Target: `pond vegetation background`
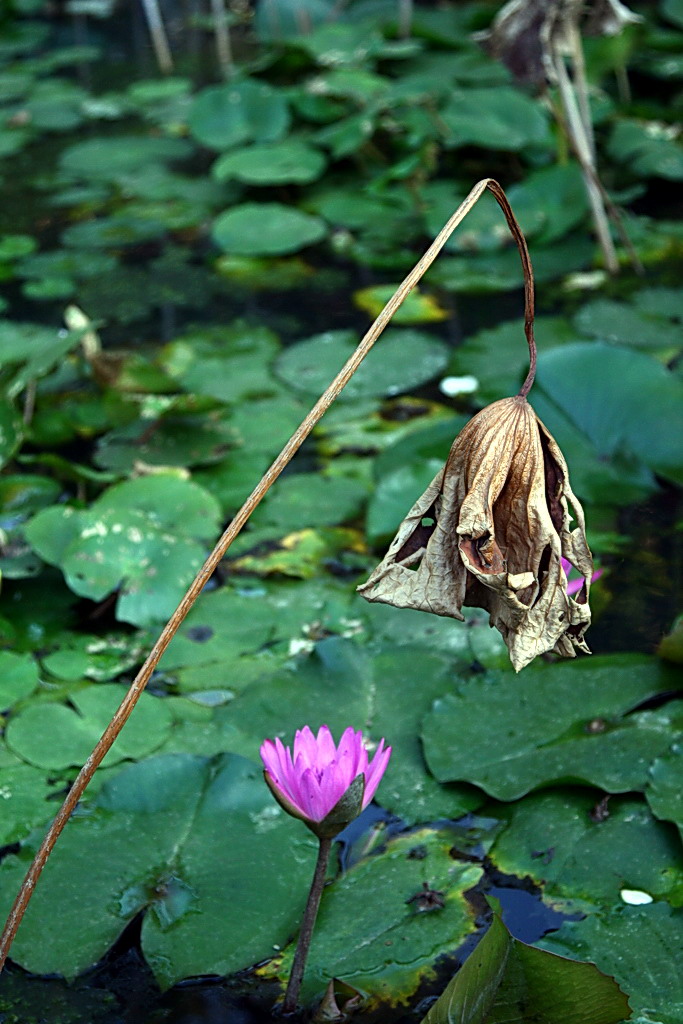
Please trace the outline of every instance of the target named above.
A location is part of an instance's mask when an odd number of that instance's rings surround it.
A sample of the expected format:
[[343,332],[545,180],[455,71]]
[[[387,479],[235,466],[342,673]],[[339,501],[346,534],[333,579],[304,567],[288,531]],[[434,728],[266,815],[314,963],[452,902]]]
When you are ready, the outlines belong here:
[[[257,763],[261,741],[325,723],[337,737],[348,725],[392,744],[393,755],[374,801],[336,846],[301,994],[314,1005],[333,976],[363,995],[358,1021],[419,1022],[491,920],[484,894],[494,892],[513,935],[616,977],[639,1024],[683,1024],[683,799],[680,485],[683,477],[681,347],[683,16],[682,0],[641,3],[618,33],[583,38],[597,168],[621,221],[611,232],[619,273],[609,273],[594,235],[584,176],[563,128],[557,85],[521,82],[475,38],[498,14],[498,3],[269,0],[220,8],[193,2],[160,5],[173,67],[159,72],[141,3],[14,0],[0,10],[0,271],[3,293],[0,327],[0,711],[0,910],[7,912],[48,822],[212,544],[396,287],[477,179],[494,176],[504,187],[529,243],[536,276],[539,366],[530,402],[564,451],[601,576],[593,588],[592,657],[538,660],[517,676],[485,613],[471,609],[464,623],[363,602],[355,593],[448,453],[453,437],[480,407],[517,392],[527,370],[520,259],[493,198],[482,198],[252,519],[190,613],[52,855],[0,978],[0,1020],[57,1024],[265,1020],[286,979],[315,855],[315,843],[272,802]],[[417,899],[426,886],[444,897],[427,911]],[[575,996],[576,1024],[594,1018]]]

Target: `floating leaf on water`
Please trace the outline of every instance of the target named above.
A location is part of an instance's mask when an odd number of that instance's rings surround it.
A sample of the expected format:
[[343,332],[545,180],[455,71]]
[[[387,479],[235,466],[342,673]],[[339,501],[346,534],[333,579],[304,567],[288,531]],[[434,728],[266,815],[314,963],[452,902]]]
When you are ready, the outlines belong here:
[[28,696],[35,690],[39,683],[38,667],[34,659],[29,655],[2,650],[0,654],[0,710],[5,711],[18,701]]
[[85,180],[115,181],[122,174],[142,170],[152,163],[187,159],[193,151],[193,146],[188,140],[137,135],[89,139],[68,147],[60,156],[59,164],[63,173],[74,179]]
[[671,324],[662,313],[641,311],[625,303],[606,299],[597,299],[582,307],[574,318],[574,323],[580,335],[640,349],[652,349],[670,353],[678,354],[683,344],[680,325]]
[[[306,1002],[321,995],[330,977],[336,977],[360,991],[373,1000],[395,1005],[407,1001],[422,980],[433,975],[433,961],[440,954],[453,951],[475,928],[473,916],[464,894],[480,880],[483,869],[478,865],[458,863],[450,855],[453,835],[447,831],[424,829],[389,841],[383,852],[357,863],[325,890],[303,981],[302,994]],[[291,945],[281,960],[274,961],[263,973],[285,979],[291,967],[292,949]],[[439,901],[433,910],[425,911],[419,901],[426,876]],[[411,851],[418,846],[424,849],[423,858],[411,857]]]
[[[563,443],[561,421],[557,430],[555,407],[592,442],[603,463],[621,453],[636,457],[651,470],[675,482],[683,482],[683,461],[678,440],[683,434],[683,382],[647,354],[598,342],[569,344],[540,355],[536,387],[532,400],[559,443]],[[667,409],[667,430],[661,428],[661,409]],[[608,390],[602,385],[607,379],[611,383]],[[621,502],[615,493],[615,501]]]
[[172,613],[204,558],[205,544],[217,534],[220,509],[215,499],[195,483],[164,474],[125,482],[110,488],[88,510],[78,511],[69,507],[57,507],[41,511],[27,527],[26,534],[31,544],[45,560],[60,567],[71,590],[97,602],[118,589],[117,614],[121,621],[143,624],[157,622]]
[[[60,973],[71,979],[102,957],[129,921],[144,908],[149,908],[142,927],[142,950],[163,988],[186,976],[207,973],[225,975],[272,956],[274,942],[283,946],[297,925],[316,857],[313,839],[278,809],[263,783],[261,768],[234,755],[224,754],[214,760],[183,754],[150,758],[126,769],[105,783],[86,816],[76,817],[62,838],[50,862],[50,870],[30,906],[13,952],[16,961],[35,973]],[[42,837],[38,834],[27,843],[21,857],[7,856],[0,867],[1,902],[5,911],[25,871],[25,860]],[[84,863],[88,865],[88,886],[83,892],[80,883]],[[262,899],[264,876],[268,878],[268,900]],[[226,835],[230,835],[230,857],[225,856]],[[187,898],[173,899],[182,890]],[[48,927],[58,919],[60,928]]]
[[674,822],[683,836],[683,746],[679,743],[675,743],[670,750],[654,761],[650,767],[648,783],[645,789],[645,794],[651,809],[658,818]]
[[234,179],[253,185],[271,185],[285,183],[303,184],[317,180],[321,175],[325,167],[325,158],[320,151],[294,138],[275,143],[256,145],[231,151],[218,159],[212,167],[212,174],[219,182]]
[[491,860],[501,871],[522,877],[527,876],[543,887],[546,899],[563,902],[569,911],[600,914],[622,904],[621,891],[624,887],[649,893],[657,899],[668,899],[678,907],[683,899],[683,868],[680,860],[678,836],[670,824],[656,821],[644,800],[631,795],[610,797],[602,817],[596,806],[602,794],[599,790],[559,789],[555,788],[534,794],[499,812],[508,825],[499,832],[489,853]]
[[200,143],[217,150],[228,149],[247,142],[273,142],[282,139],[286,133],[290,122],[288,103],[284,91],[276,89],[262,81],[248,78],[236,82],[206,88],[197,94],[189,111],[188,121],[191,132]]
[[530,147],[549,149],[552,144],[546,114],[536,102],[514,87],[502,86],[494,88],[470,88],[466,90],[457,89],[452,91],[447,105],[441,109],[439,115],[444,125],[444,144],[449,148],[458,148],[468,145],[476,145],[484,148],[508,151],[518,151]]
[[321,240],[327,233],[327,227],[321,219],[294,208],[277,203],[246,203],[234,207],[218,216],[213,227],[213,236],[218,246],[228,253],[242,255],[279,255],[294,252]]
[[[368,355],[341,394],[340,402],[377,396],[393,396],[417,387],[439,374],[446,365],[448,351],[443,342],[428,334],[408,329],[388,329],[373,350]],[[296,343],[285,350],[277,359],[274,369],[281,379],[298,391],[318,395],[325,389],[347,360],[357,345],[358,337],[350,330],[331,330]]]
[[680,910],[674,910],[663,901],[644,906],[622,906],[608,913],[592,914],[583,920],[565,922],[559,930],[541,939],[543,947],[564,956],[591,960],[603,971],[613,976],[628,994],[634,1020],[640,1024],[655,1021],[661,1024],[678,1024],[683,1017],[683,981],[679,967],[680,950],[683,945],[683,918]]
[[[125,689],[119,685],[94,684],[88,688],[69,693],[69,704],[46,702],[29,704],[11,718],[7,730],[7,744],[22,760],[41,768],[57,770],[73,766],[80,767],[89,755],[125,694]],[[136,713],[121,739],[105,757],[103,764],[110,766],[124,760],[144,757],[160,746],[168,735],[171,720],[170,711],[161,700],[143,693],[136,707]]]
[[[396,324],[414,324],[438,322],[448,319],[449,315],[448,311],[442,308],[434,296],[421,293],[419,289],[415,287],[398,309],[392,318],[392,322]],[[379,314],[398,286],[388,284],[371,286],[355,292],[353,296],[354,304],[374,318]]]
[[[612,655],[531,670],[516,678],[508,673],[484,675],[469,681],[467,686],[440,699],[423,721],[422,733],[428,767],[439,781],[465,781],[479,786],[496,799],[515,800],[536,787],[569,780],[592,784],[612,793],[645,788],[649,764],[668,749],[672,730],[683,717],[683,706],[674,703],[655,712],[629,713],[631,708],[670,685],[671,677],[654,659],[624,655]],[[453,728],[467,730],[468,742],[465,746],[452,744]]]
[[532,1020],[538,1024],[600,1024],[616,1024],[631,1015],[628,998],[613,979],[600,972],[593,963],[579,962],[549,953],[513,938],[498,914],[495,913],[486,933],[423,1020],[422,1024],[479,1024],[484,1021],[504,1021],[514,1024]]

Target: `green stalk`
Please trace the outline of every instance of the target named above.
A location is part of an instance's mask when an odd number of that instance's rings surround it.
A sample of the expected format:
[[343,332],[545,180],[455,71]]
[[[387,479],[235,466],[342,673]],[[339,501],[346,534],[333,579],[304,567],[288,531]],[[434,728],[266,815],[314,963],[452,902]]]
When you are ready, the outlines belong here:
[[283,1014],[292,1014],[296,1009],[305,967],[325,880],[326,873],[333,839],[327,838],[320,838],[317,862],[306,906],[303,917],[296,950],[282,1008]]

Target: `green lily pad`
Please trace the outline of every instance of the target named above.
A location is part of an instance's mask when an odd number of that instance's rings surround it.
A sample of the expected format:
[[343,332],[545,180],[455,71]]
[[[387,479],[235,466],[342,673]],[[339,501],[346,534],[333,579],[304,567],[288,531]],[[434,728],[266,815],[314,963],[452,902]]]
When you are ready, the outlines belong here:
[[39,683],[38,667],[32,657],[22,654],[17,654],[10,651],[0,650],[0,710],[6,710],[18,701],[22,700],[35,690]]
[[[244,399],[274,394],[280,389],[272,379],[270,364],[280,349],[279,338],[265,326],[256,326],[239,321],[223,328],[194,328],[181,336],[164,348],[161,355],[162,366],[183,388],[196,394],[209,395],[223,402],[238,403]],[[282,444],[287,439],[283,435]]]
[[[514,246],[497,252],[478,252],[459,257],[442,257],[430,272],[430,280],[452,291],[476,294],[487,294],[521,288],[523,284],[523,273],[517,248]],[[595,256],[595,244],[582,234],[575,233],[558,242],[542,247],[534,246],[534,275],[537,282],[552,281],[563,277],[570,272],[582,270],[593,263]]]
[[[438,700],[423,722],[422,735],[428,767],[439,781],[465,781],[478,785],[497,799],[513,800],[538,787],[552,782],[580,781],[614,792],[645,788],[649,764],[669,747],[672,729],[683,714],[680,704],[672,704],[656,712],[629,713],[633,707],[670,685],[671,678],[653,659],[614,655],[545,667],[516,676],[510,673],[485,675],[468,681],[467,686]],[[468,736],[467,744],[453,744],[453,736],[460,731]]]
[[673,746],[670,751],[657,758],[650,767],[649,779],[644,793],[652,810],[658,818],[674,822],[683,835],[683,747],[679,744]]
[[[448,319],[449,313],[441,307],[435,297],[421,293],[416,287],[407,297],[392,318],[395,324],[414,324],[438,322]],[[355,292],[353,297],[355,305],[373,317],[377,317],[393,294],[398,286],[394,285],[375,285]]]
[[47,779],[44,771],[23,763],[17,759],[16,763],[4,764],[0,767],[0,798],[2,809],[0,820],[0,847],[23,840],[33,828],[51,819],[54,815],[57,804],[48,798],[59,790],[59,783]]
[[466,90],[456,89],[451,91],[449,101],[440,111],[439,116],[444,125],[445,145],[450,148],[458,148],[468,145],[476,145],[484,148],[507,151],[518,151],[530,147],[541,147],[547,149],[552,145],[546,114],[538,104],[519,90],[507,85],[493,88],[470,88]]
[[[430,335],[409,329],[388,329],[351,379],[340,396],[340,402],[379,396],[393,396],[417,387],[439,374],[446,365],[448,350],[444,344]],[[296,390],[313,395],[320,394],[337,374],[354,350],[359,340],[353,332],[344,330],[333,330],[316,335],[289,347],[279,356],[275,364],[275,371],[280,378]]]
[[34,575],[41,570],[42,563],[31,550],[24,537],[24,524],[38,511],[56,502],[61,494],[62,488],[58,482],[48,477],[26,474],[16,474],[3,477],[0,481],[0,529],[4,532],[3,552],[0,558],[0,570],[6,579],[16,579]]
[[187,159],[193,151],[193,146],[188,140],[176,138],[165,138],[139,135],[96,138],[78,143],[64,150],[59,161],[61,171],[72,178],[89,182],[93,180],[114,181],[122,174],[142,170],[152,163]]
[[610,798],[604,821],[594,811],[597,795],[573,790],[552,790],[531,795],[501,813],[509,822],[496,839],[488,854],[498,868],[507,873],[530,877],[543,887],[546,898],[568,902],[568,908],[592,913],[624,905],[621,890],[635,890],[655,899],[668,899],[678,906],[683,900],[683,868],[680,863],[679,838],[672,827],[655,819],[644,801],[631,796]]
[[88,249],[115,248],[136,245],[161,238],[167,232],[167,226],[162,220],[153,218],[148,219],[136,216],[127,208],[121,213],[71,225],[62,232],[61,240],[65,246]]
[[13,395],[19,393],[28,382],[43,376],[62,362],[66,354],[79,344],[80,338],[78,332],[59,331],[37,324],[14,321],[5,321],[0,323],[0,363],[5,367],[14,367],[8,390]]
[[[463,894],[481,879],[482,869],[479,865],[457,863],[450,855],[452,836],[451,832],[426,829],[390,840],[385,851],[356,864],[324,891],[304,978],[302,996],[307,1001],[322,994],[330,978],[338,978],[376,1001],[396,1004],[407,1000],[424,978],[433,975],[433,962],[440,954],[452,951],[475,929],[473,915]],[[443,897],[444,906],[426,912],[420,908],[420,895],[425,881]],[[264,972],[271,976],[275,973],[284,980],[289,973],[293,951],[290,947],[281,961],[277,961]],[[417,848],[421,849],[419,858],[411,853]]]
[[225,587],[204,595],[189,613],[161,662],[163,672],[177,673],[180,690],[219,689],[234,694],[241,691],[257,676],[272,672],[301,649],[311,648],[318,633],[342,633],[357,627],[349,611],[351,596],[348,589],[319,583],[304,584],[282,581],[275,585],[259,582],[237,588]]
[[144,639],[140,634],[131,635],[118,633],[94,635],[64,632],[49,643],[49,650],[45,653],[41,652],[41,662],[44,669],[59,679],[72,681],[86,678],[101,682],[113,679],[142,662],[147,651]]
[[654,317],[672,319],[678,321],[683,321],[683,297],[679,289],[663,287],[642,288],[632,296],[632,300],[638,309]]
[[[125,694],[125,687],[100,684],[69,694],[69,706],[59,703],[31,703],[11,718],[6,732],[8,746],[23,760],[39,768],[57,770],[73,766],[80,767],[90,754]],[[143,692],[136,706],[134,713],[102,764],[109,766],[128,759],[137,759],[148,755],[160,746],[168,736],[171,718],[169,711],[161,700]]]
[[339,525],[357,516],[367,496],[367,487],[358,479],[326,476],[319,473],[300,473],[289,475],[280,480],[257,510],[250,522],[253,529],[273,527],[285,531],[306,527]]
[[217,218],[213,227],[213,237],[219,247],[230,254],[255,255],[279,255],[296,251],[321,240],[328,233],[324,222],[319,218],[279,203],[245,203],[226,211]]
[[214,498],[194,483],[165,474],[125,482],[109,489],[86,511],[57,507],[41,511],[25,529],[29,541],[43,559],[61,568],[71,589],[80,595],[98,601],[118,589],[117,614],[120,620],[137,624],[151,624],[169,616],[189,585],[205,554],[205,543],[217,535],[220,510]]
[[565,922],[560,930],[541,940],[544,948],[562,955],[592,960],[601,970],[613,976],[628,993],[635,1024],[678,1024],[683,1017],[683,981],[679,967],[680,950],[683,944],[683,918],[680,910],[672,910],[664,901],[646,906],[625,906],[610,913],[593,914],[580,921]]
[[626,304],[605,299],[598,299],[589,303],[580,310],[574,320],[575,326],[581,335],[637,348],[650,349],[678,352],[683,344],[680,327],[669,323],[659,315],[643,312]]
[[[477,399],[483,405],[517,393],[527,373],[529,362],[529,354],[521,317],[480,331],[468,338],[453,353],[448,366],[448,372],[456,375],[472,375],[478,380]],[[559,316],[540,316],[535,323],[535,335],[539,349],[543,353],[574,340],[576,335],[569,321]],[[530,398],[533,404],[534,391]]]
[[[283,944],[294,929],[301,912],[314,861],[314,841],[300,823],[288,818],[275,804],[256,765],[229,754],[210,760],[186,755],[154,757],[130,767],[105,784],[86,816],[76,817],[58,845],[28,911],[13,949],[13,959],[35,973],[59,972],[71,978],[98,960],[137,912],[148,908],[142,927],[142,950],[164,988],[191,974],[228,974],[271,956],[274,943]],[[17,856],[6,857],[0,868],[1,903],[9,905],[39,836],[34,837]],[[83,864],[88,864],[88,886],[84,891],[80,884]],[[269,879],[268,900],[262,900],[264,876]]]
[[608,144],[608,152],[612,158],[628,167],[631,174],[640,177],[657,177],[677,181],[683,179],[683,149],[678,138],[678,129],[674,126],[655,121],[637,121],[623,118],[619,120],[615,125]]
[[186,467],[216,462],[222,459],[234,437],[233,433],[224,421],[216,421],[206,414],[202,417],[184,416],[166,416],[159,419],[156,424],[141,420],[110,432],[99,439],[94,460],[98,466],[123,473],[133,470],[136,465]]
[[[555,434],[552,413],[553,405],[592,443],[603,462],[618,453],[635,455],[648,468],[675,482],[683,482],[683,460],[677,440],[683,433],[683,383],[652,358],[642,353],[598,342],[566,345],[540,356],[537,386],[547,400],[548,417],[539,409],[539,413],[551,432]],[[661,409],[667,409],[667,430],[661,430]],[[602,387],[605,380],[611,381],[609,390]]]
[[234,83],[208,87],[196,95],[189,112],[188,123],[193,136],[205,146],[220,150],[227,149],[252,141],[261,143],[279,141],[286,134],[290,120],[288,104],[283,92],[275,89],[265,82],[252,79],[244,79]]
[[528,945],[512,937],[498,914],[494,915],[487,932],[424,1019],[422,1024],[491,1024],[496,1021],[504,1021],[508,1024],[523,1024],[531,1020],[540,1024],[556,1024],[560,1019],[565,1024],[616,1024],[631,1015],[628,999],[613,979],[604,975],[591,963],[578,963]]
[[219,182],[233,179],[254,185],[272,185],[286,183],[303,184],[317,180],[321,175],[325,167],[325,158],[320,151],[297,139],[289,139],[276,143],[256,145],[233,151],[219,158],[212,168],[212,174]]
[[321,527],[314,529],[309,527],[291,532],[282,537],[280,529],[265,530],[245,535],[235,547],[229,564],[234,571],[267,576],[280,575],[303,579],[310,579],[317,575],[325,565],[342,557],[344,553],[351,551],[364,552],[362,537],[357,530],[339,527]]

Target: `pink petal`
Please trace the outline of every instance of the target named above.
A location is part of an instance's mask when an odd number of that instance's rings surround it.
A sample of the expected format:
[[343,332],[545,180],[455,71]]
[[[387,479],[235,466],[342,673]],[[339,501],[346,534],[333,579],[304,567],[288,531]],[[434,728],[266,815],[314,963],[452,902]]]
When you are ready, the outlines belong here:
[[365,788],[363,800],[363,809],[368,806],[374,795],[385,772],[391,753],[392,748],[390,746],[383,750],[384,739],[382,739],[372,760],[366,773]]
[[333,738],[328,726],[324,725],[319,728],[317,739],[317,754],[316,759],[319,767],[323,767],[335,759],[336,755],[336,750]]

